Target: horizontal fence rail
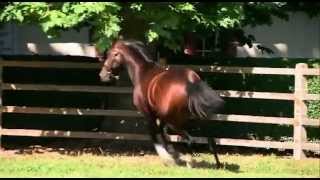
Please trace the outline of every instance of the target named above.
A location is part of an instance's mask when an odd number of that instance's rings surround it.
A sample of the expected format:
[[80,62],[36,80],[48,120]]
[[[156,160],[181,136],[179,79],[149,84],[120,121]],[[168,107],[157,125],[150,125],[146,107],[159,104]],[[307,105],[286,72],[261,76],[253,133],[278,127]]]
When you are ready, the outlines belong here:
[[[167,68],[174,67],[187,67],[196,71],[201,72],[206,72],[225,73],[246,74],[257,74],[276,75],[295,75],[295,69],[291,68],[276,68],[256,67],[241,67],[221,66],[215,66],[195,65],[168,65]],[[303,72],[304,75],[320,75],[320,69],[318,68],[312,68],[314,69],[309,69]]]
[[[96,132],[67,131],[53,130],[45,130],[23,129],[2,129],[1,131],[2,135],[13,136],[20,136],[43,137],[48,137],[71,138],[84,138],[105,139],[128,140],[135,140],[150,141],[150,136],[145,134],[121,133]],[[294,149],[294,144],[295,143],[291,142],[265,141],[257,140],[237,139],[223,138],[214,138],[218,145],[237,146],[264,148],[290,149]],[[308,150],[319,151],[319,145],[312,143],[303,143],[303,149]],[[176,135],[168,135],[167,138],[170,142],[182,142],[186,143],[186,140],[180,136]],[[192,141],[196,143],[203,144],[208,144],[207,138],[201,137],[192,137]]]
[[[42,85],[36,84],[30,84],[8,83],[3,83],[2,88],[3,90],[24,91],[50,91],[73,92],[79,92],[102,93],[115,93],[132,94],[132,87],[102,86],[92,86],[70,85],[63,85],[41,84]],[[283,100],[294,100],[294,95],[291,93],[262,92],[246,91],[224,90],[215,90],[219,95],[223,97],[240,98],[266,99]],[[309,94],[304,97],[304,100],[320,100],[320,96],[317,94]]]
[[[225,66],[219,66],[197,65],[164,65],[164,67],[169,68],[174,67],[178,67],[182,68],[187,67],[196,71],[201,72],[229,73],[244,74],[257,74],[278,75],[295,75],[295,68],[277,68],[255,67],[247,67]],[[101,63],[71,62],[62,62],[40,61],[15,61],[9,60],[11,61],[3,61],[1,66],[8,67],[21,67],[44,68],[55,68],[70,69],[68,68],[75,69],[97,69],[101,68]],[[302,73],[305,75],[315,75],[320,76],[320,68],[310,68]]]
[[65,62],[45,61],[15,61],[11,60],[9,61],[2,61],[2,66],[5,67],[15,67],[34,68],[48,68],[75,69],[96,69],[101,68],[101,64],[100,63],[96,63],[76,62]]
[[143,117],[141,113],[137,111],[129,110],[111,110],[95,109],[91,109],[85,108],[87,109],[75,108],[56,108],[36,107],[30,107],[10,106],[3,106],[2,112],[7,113],[13,113],[34,114],[43,114],[64,115],[76,115],[97,116],[113,116],[134,117]]
[[97,86],[93,86],[69,85],[60,85],[44,84],[38,85],[40,84],[28,84],[8,83],[3,83],[2,88],[4,90],[26,91],[52,91],[73,92],[80,92],[101,93],[132,93],[132,87],[123,87]]
[[[35,114],[42,114],[65,115],[75,115],[98,116],[106,116],[129,117],[144,117],[139,111],[129,110],[113,110],[95,109],[91,109],[85,108],[87,109],[75,108],[60,108],[38,107],[14,106],[3,106],[2,113],[12,113]],[[246,115],[224,114],[216,114],[208,119],[210,120],[235,122],[257,123],[268,124],[290,125],[294,125],[294,118],[274,117],[258,116]],[[304,124],[302,125],[320,127],[320,119],[311,119],[313,120],[308,119],[308,120],[301,122]]]
[[[166,68],[179,67],[187,67],[199,72],[237,74],[254,74],[277,75],[287,75],[295,77],[295,89],[293,93],[262,92],[227,90],[216,90],[222,97],[235,98],[269,99],[278,100],[294,101],[295,105],[294,118],[280,117],[273,117],[230,114],[216,114],[208,119],[211,121],[223,121],[245,123],[275,124],[282,125],[290,125],[294,127],[294,142],[265,141],[259,140],[215,138],[219,145],[265,148],[292,149],[294,152],[294,159],[300,159],[305,158],[304,150],[310,150],[320,152],[320,144],[307,142],[307,139],[305,126],[320,128],[320,119],[311,119],[306,117],[306,105],[304,101],[320,100],[320,94],[308,94],[305,76],[320,76],[320,68],[309,68],[304,64],[297,64],[296,68],[280,68],[246,67],[215,66],[193,65],[161,65]],[[1,116],[0,121],[0,148],[1,146],[1,136],[22,136],[45,137],[61,137],[86,138],[130,140],[150,140],[150,136],[143,134],[119,133],[70,131],[25,129],[7,129],[2,127]],[[1,113],[43,114],[66,115],[94,116],[138,117],[143,119],[143,115],[139,112],[134,110],[116,110],[104,109],[49,107],[8,106],[3,106],[1,101]],[[132,87],[99,86],[37,84],[3,83],[1,75],[1,97],[3,90],[10,91],[45,91],[68,92],[105,93],[113,93],[128,94],[132,93]],[[84,62],[63,62],[41,61],[24,61],[2,60],[0,68],[2,74],[3,67],[42,68],[81,69],[100,69],[102,64],[94,62],[90,63]],[[175,135],[171,135],[167,138],[172,142],[186,142],[179,136]],[[193,142],[203,144],[208,143],[206,137],[193,137]]]

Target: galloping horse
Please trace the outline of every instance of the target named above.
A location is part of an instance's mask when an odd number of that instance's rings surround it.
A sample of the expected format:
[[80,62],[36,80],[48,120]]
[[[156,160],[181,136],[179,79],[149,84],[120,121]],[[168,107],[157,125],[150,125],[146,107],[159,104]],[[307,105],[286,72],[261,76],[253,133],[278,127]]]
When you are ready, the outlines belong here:
[[[155,148],[159,156],[168,162],[177,164],[181,163],[178,154],[174,152],[173,146],[169,145],[164,135],[166,128],[170,128],[189,140],[190,136],[185,129],[185,127],[189,120],[189,116],[193,116],[204,119],[217,112],[223,107],[224,103],[223,99],[204,82],[200,78],[198,74],[192,70],[187,68],[172,68],[166,69],[153,62],[146,50],[142,42],[130,40],[119,40],[114,42],[109,51],[105,52],[103,56],[99,58],[104,63],[99,75],[102,82],[107,82],[115,78],[121,67],[125,67],[128,73],[134,87],[133,92],[133,102],[138,111],[142,112],[148,120],[150,134]],[[215,148],[215,142],[213,138],[208,138],[209,149],[213,151],[218,168],[221,166]]]

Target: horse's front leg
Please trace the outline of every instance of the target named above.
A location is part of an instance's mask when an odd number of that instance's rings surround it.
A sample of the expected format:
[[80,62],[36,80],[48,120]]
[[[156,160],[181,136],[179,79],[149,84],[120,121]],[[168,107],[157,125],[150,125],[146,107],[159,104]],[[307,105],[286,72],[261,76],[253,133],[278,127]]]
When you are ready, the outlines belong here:
[[179,157],[179,154],[174,151],[174,148],[169,145],[165,137],[164,138],[163,130],[161,126],[157,126],[156,119],[154,118],[150,118],[148,123],[149,127],[149,132],[151,136],[155,149],[160,158],[164,160],[166,165],[180,165],[181,163],[181,161]]
[[[184,163],[187,167],[191,168],[193,167],[195,162],[194,161],[193,157],[192,157],[194,153],[193,154],[192,147],[192,137],[187,131],[183,130],[181,132],[181,130],[178,132],[182,133],[183,138],[185,138],[187,142],[187,146],[186,151],[187,151],[183,156],[179,156],[180,160],[181,158],[181,163],[183,160],[183,165]],[[171,126],[168,124],[162,123],[163,133],[169,135],[169,129],[170,129],[174,131],[176,130]],[[176,153],[174,148],[173,144],[169,144],[168,146],[168,150],[174,153]]]

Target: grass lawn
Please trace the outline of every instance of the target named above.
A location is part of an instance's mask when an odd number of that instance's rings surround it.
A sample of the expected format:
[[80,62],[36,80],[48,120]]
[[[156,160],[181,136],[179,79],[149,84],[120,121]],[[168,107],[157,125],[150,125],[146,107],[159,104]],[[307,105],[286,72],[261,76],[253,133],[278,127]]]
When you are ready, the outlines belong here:
[[186,167],[167,167],[160,161],[159,157],[153,154],[141,155],[108,155],[108,156],[88,154],[83,154],[78,156],[66,155],[54,152],[46,152],[44,153],[20,154],[8,154],[4,153],[0,154],[0,177],[320,177],[320,158],[314,158],[298,161],[294,160],[290,157],[271,155],[251,155],[225,154],[219,155],[220,159],[226,166],[222,169],[215,169],[209,168],[213,159],[211,155],[203,153],[199,156],[195,158],[199,167],[191,169]]

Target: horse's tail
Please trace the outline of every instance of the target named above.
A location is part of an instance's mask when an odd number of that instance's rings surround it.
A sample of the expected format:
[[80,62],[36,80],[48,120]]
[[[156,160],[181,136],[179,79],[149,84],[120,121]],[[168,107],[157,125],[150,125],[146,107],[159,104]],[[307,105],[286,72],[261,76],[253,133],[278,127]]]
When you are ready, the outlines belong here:
[[221,111],[225,103],[223,99],[210,87],[203,81],[199,81],[192,83],[188,83],[186,90],[187,90],[188,96],[188,108],[191,114],[196,117],[203,119],[210,117],[211,115],[220,111]]

